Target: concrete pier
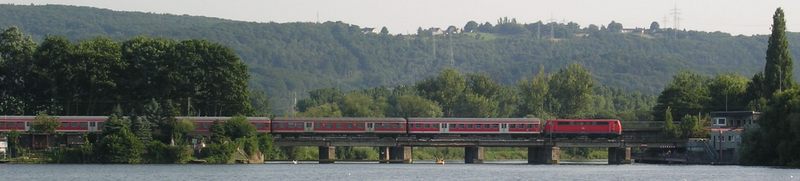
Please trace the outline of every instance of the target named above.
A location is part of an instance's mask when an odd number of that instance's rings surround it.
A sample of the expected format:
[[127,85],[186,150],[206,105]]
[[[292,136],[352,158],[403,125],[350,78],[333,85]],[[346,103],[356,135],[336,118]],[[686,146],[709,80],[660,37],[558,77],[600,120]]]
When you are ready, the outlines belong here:
[[388,148],[389,158],[390,158],[388,162],[391,163],[413,163],[413,148],[410,146],[400,146],[396,147],[390,147]]
[[334,163],[335,161],[336,155],[336,151],[335,146],[319,146],[319,163],[321,164]]
[[484,147],[472,146],[468,147],[465,147],[464,158],[465,156],[465,163],[468,164],[479,163],[483,163],[484,159]]
[[389,163],[391,159],[390,154],[390,148],[392,147],[380,146],[382,147],[378,147],[379,155],[379,163]]
[[561,148],[557,147],[543,146],[545,147],[528,147],[528,163],[531,164],[557,164],[559,163],[560,153],[560,149]]
[[631,159],[631,148],[629,147],[609,147],[608,150],[608,163],[611,164],[631,164],[632,160]]

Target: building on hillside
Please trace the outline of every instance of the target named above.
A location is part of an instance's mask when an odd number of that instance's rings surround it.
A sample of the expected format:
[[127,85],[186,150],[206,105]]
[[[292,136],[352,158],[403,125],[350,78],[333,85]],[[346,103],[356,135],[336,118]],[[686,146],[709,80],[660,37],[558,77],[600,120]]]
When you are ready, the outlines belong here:
[[708,143],[710,147],[716,154],[713,154],[717,157],[715,160],[720,163],[738,163],[738,154],[742,140],[742,135],[746,129],[755,127],[757,126],[756,121],[761,114],[761,112],[749,111],[716,111],[710,113],[711,121]]

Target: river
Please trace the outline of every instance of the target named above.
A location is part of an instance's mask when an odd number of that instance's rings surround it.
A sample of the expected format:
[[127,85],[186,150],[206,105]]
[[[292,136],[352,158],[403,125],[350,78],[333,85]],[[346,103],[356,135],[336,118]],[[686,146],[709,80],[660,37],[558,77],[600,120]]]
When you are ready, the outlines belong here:
[[402,164],[354,163],[318,164],[312,162],[296,164],[287,163],[220,165],[111,165],[89,164],[76,165],[66,164],[0,164],[0,180],[129,180],[133,181],[150,180],[319,180],[592,180],[726,180],[789,180],[800,181],[800,170],[763,167],[732,166],[682,165],[663,165],[643,164],[621,165],[588,164],[528,165],[523,163],[506,161],[482,164],[451,164],[439,165],[430,163]]

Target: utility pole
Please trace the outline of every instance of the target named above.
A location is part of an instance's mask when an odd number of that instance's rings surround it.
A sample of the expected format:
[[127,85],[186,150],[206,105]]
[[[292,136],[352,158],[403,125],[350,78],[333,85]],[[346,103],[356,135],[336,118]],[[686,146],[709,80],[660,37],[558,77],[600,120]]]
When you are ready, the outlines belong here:
[[671,15],[673,15],[673,19],[674,23],[673,28],[677,30],[679,29],[680,13],[680,12],[677,6],[677,2],[675,2],[674,8],[672,10]]

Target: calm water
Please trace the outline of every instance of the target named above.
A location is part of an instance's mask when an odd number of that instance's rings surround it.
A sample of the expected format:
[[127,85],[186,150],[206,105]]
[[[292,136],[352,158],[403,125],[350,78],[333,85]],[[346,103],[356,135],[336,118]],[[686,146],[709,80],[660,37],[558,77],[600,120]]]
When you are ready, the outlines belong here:
[[782,169],[763,167],[721,166],[652,165],[648,164],[618,165],[600,165],[596,164],[580,165],[534,165],[503,163],[475,164],[448,164],[444,165],[426,164],[382,164],[360,163],[314,164],[303,164],[215,165],[84,165],[0,164],[0,180],[167,180],[593,180],[739,180],[791,180],[800,181],[800,169]]

